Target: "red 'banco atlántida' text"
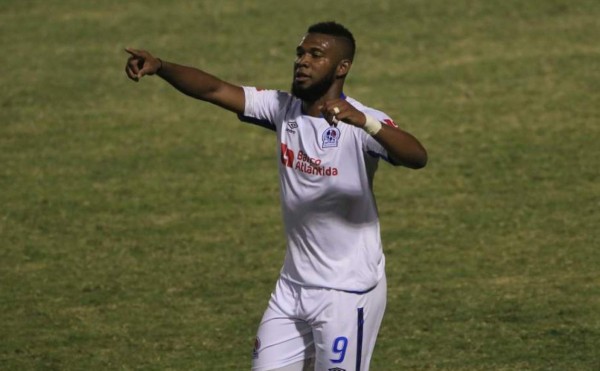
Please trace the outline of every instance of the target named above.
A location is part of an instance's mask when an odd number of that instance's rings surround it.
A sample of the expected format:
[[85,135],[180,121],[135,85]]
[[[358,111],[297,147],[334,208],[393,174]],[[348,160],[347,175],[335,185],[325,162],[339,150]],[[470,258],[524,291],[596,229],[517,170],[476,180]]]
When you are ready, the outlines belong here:
[[307,174],[322,176],[336,176],[340,173],[336,167],[321,166],[321,159],[316,158],[312,158],[301,150],[299,152],[297,156],[295,156],[294,151],[286,146],[288,145],[281,143],[281,161],[283,165]]

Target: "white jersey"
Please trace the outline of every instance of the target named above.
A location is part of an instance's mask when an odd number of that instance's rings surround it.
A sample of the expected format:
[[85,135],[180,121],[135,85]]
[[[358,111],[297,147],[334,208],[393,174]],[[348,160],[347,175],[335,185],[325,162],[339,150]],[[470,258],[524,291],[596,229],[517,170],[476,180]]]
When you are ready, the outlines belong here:
[[[252,87],[245,87],[245,112],[241,119],[276,131],[278,140],[281,205],[287,241],[287,249],[281,276],[300,285],[358,292],[371,290],[383,276],[385,261],[382,249],[377,208],[372,189],[372,181],[380,158],[387,159],[387,152],[377,141],[361,129],[341,122],[334,128],[323,118],[309,116],[302,113],[302,102],[288,93],[274,90],[258,90]],[[352,98],[346,97],[347,101],[359,110],[387,124],[395,125],[389,117],[381,112],[365,106]]]

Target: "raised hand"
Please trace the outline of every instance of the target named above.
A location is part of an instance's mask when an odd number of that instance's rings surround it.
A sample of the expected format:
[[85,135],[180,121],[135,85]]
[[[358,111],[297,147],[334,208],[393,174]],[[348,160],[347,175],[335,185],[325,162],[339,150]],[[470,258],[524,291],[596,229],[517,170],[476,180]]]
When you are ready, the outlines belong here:
[[126,48],[125,51],[130,54],[125,69],[127,76],[131,79],[137,82],[141,78],[146,75],[154,75],[162,66],[162,61],[159,59],[154,57],[148,52],[144,50],[139,50],[130,48]]
[[340,120],[347,124],[359,127],[364,127],[366,119],[364,114],[344,99],[339,99],[334,99],[326,101],[323,105],[320,106],[320,110],[326,120],[332,125],[336,126]]

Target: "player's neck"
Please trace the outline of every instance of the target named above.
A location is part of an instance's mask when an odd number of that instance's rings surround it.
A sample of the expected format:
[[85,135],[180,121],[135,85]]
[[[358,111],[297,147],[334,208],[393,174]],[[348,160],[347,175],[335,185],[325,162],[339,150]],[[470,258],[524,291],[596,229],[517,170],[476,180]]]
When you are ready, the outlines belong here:
[[315,101],[302,100],[302,110],[303,114],[315,117],[319,117],[322,115],[320,109],[320,108],[325,102],[329,100],[341,98],[345,99],[345,95],[344,95],[341,87],[335,89],[331,89],[325,94],[319,98]]

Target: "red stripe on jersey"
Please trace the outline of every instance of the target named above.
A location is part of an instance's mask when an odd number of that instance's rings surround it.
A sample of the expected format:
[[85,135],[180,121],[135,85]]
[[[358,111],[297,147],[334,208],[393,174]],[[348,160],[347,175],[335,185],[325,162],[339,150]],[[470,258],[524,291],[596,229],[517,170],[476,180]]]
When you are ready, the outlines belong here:
[[398,126],[393,120],[389,119],[384,119],[383,122],[387,125],[391,127],[398,128]]

